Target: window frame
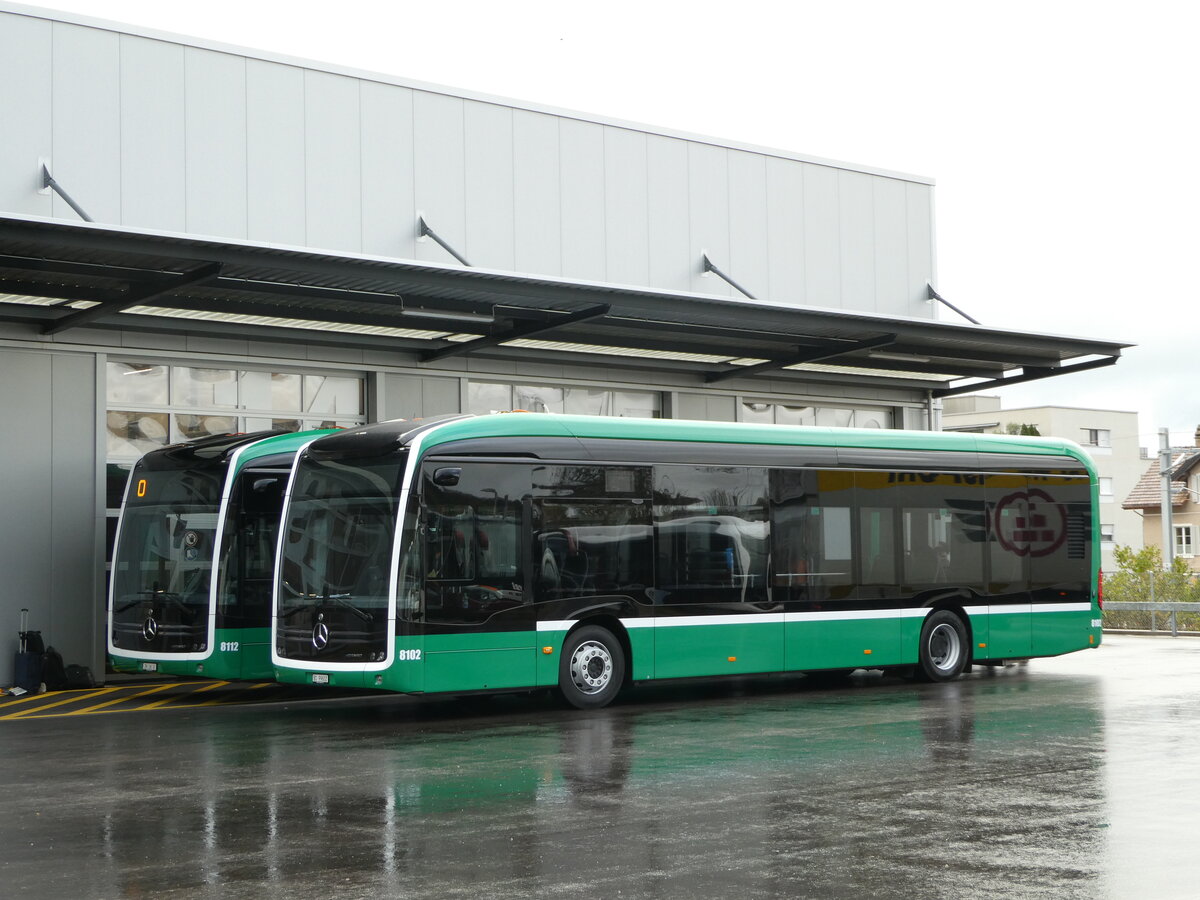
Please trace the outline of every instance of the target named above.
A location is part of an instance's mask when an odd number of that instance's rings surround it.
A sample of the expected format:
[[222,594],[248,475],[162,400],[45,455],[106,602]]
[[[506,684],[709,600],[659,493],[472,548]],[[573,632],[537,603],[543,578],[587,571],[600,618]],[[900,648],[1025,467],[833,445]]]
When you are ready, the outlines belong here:
[[1173,536],[1174,556],[1182,558],[1191,558],[1195,557],[1194,528],[1192,524],[1173,524]]

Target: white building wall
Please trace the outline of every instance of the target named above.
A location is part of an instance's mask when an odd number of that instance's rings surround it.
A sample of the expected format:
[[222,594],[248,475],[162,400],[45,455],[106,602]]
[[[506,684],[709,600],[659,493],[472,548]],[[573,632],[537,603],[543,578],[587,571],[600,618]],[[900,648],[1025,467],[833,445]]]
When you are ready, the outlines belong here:
[[75,219],[62,199],[39,191],[39,160],[49,159],[53,175],[98,223],[443,262],[449,258],[434,242],[417,242],[417,214],[476,266],[722,295],[735,293],[723,280],[701,275],[701,252],[759,298],[778,302],[932,318],[924,284],[933,278],[932,183],[925,179],[668,132],[433,87],[102,23],[0,2],[0,94],[5,139],[0,149],[0,211]]

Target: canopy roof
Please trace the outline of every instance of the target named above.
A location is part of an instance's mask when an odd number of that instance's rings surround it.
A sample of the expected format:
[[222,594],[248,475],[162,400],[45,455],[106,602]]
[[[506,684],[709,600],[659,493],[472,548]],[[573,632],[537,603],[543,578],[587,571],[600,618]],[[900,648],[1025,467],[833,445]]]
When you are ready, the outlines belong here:
[[699,384],[739,378],[744,385],[766,372],[773,382],[825,380],[879,384],[950,395],[1113,364],[1128,344],[852,311],[809,307],[430,263],[36,218],[0,216],[0,320],[32,322],[47,336],[82,326],[170,332],[212,331],[244,335],[247,326],[302,340],[392,347],[424,362],[471,354],[513,359],[592,356],[608,365],[652,365],[695,373]]

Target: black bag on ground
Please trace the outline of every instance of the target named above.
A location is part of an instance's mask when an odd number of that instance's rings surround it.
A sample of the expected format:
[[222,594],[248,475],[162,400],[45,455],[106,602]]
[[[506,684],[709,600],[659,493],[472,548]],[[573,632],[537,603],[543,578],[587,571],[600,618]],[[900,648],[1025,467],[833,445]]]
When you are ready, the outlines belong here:
[[92,674],[90,668],[80,665],[72,664],[65,667],[65,673],[68,688],[94,688],[96,685]]
[[41,666],[41,680],[46,686],[47,690],[52,691],[62,690],[68,687],[68,680],[63,658],[59,652],[51,646],[47,648],[42,655]]

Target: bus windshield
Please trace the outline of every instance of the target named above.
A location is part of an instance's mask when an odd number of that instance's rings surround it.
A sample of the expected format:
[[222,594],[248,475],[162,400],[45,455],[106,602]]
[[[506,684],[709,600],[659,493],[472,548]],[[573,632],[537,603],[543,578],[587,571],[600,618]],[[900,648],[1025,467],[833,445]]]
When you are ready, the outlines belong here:
[[278,577],[277,652],[286,657],[341,662],[374,662],[387,658],[389,573],[396,524],[399,483],[404,469],[405,453],[394,453],[372,458],[330,459],[301,458],[295,473],[293,495],[286,511]]
[[225,465],[218,462],[210,466],[181,469],[153,469],[140,462],[134,469],[119,532],[112,570],[112,645],[123,650],[167,653],[196,652],[207,650],[210,574]]

